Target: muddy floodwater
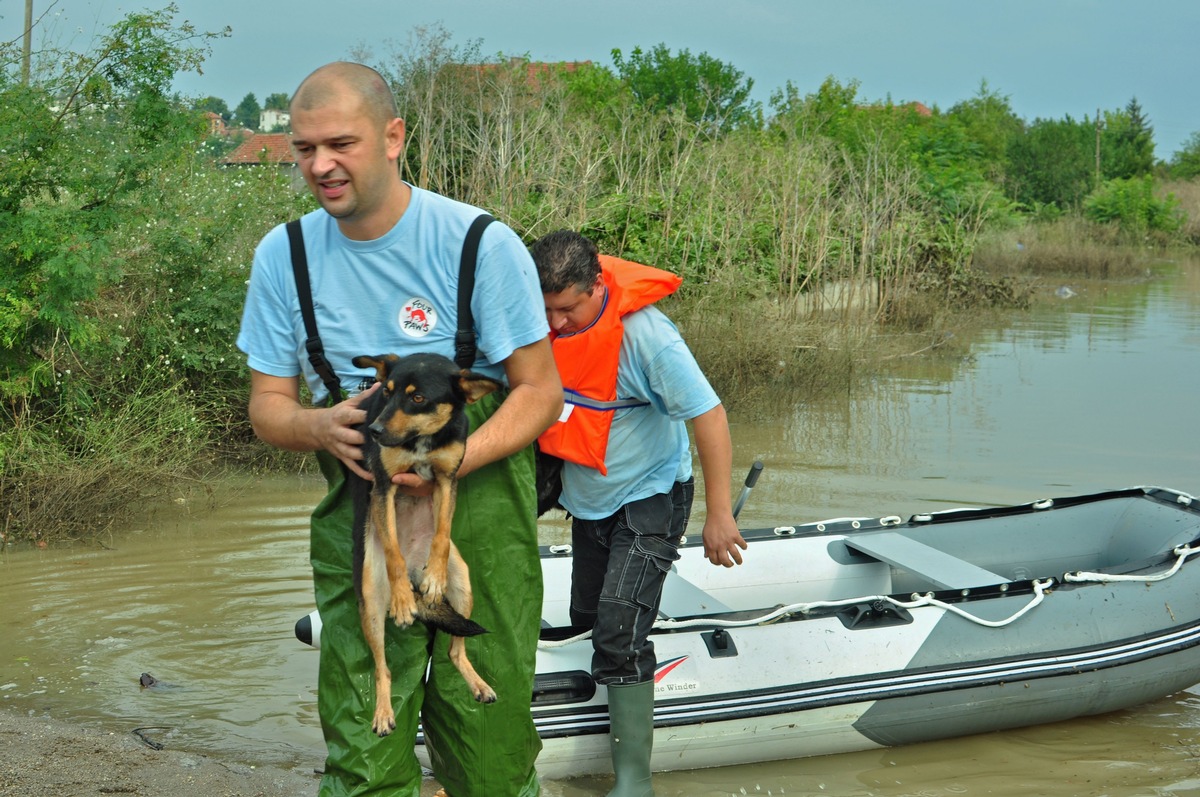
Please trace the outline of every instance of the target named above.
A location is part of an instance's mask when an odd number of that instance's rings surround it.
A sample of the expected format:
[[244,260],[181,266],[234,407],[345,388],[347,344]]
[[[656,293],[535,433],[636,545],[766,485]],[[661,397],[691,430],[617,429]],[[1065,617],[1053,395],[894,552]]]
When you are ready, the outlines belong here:
[[[1194,417],[1200,402],[1200,262],[1181,259],[1139,283],[1045,283],[1042,303],[975,332],[950,353],[897,358],[890,371],[840,397],[784,397],[785,410],[770,417],[732,415],[738,481],[756,458],[764,462],[764,472],[738,520],[745,527],[796,524],[834,517],[899,515],[964,506],[1002,505],[1134,485],[1158,485],[1200,495],[1200,450]],[[11,547],[0,553],[0,708],[72,718],[89,725],[140,731],[157,743],[247,763],[268,762],[310,771],[323,763],[315,696],[317,653],[295,641],[292,625],[312,608],[306,515],[321,496],[321,484],[309,477],[278,477],[216,486],[210,498],[184,497],[137,527],[111,531],[100,544],[45,550]],[[656,794],[666,795],[1014,795],[1200,795],[1200,686],[1135,709],[1075,721],[863,753],[656,775]],[[544,782],[546,795],[604,795],[611,781],[599,778]],[[544,542],[562,537],[562,522],[543,524]],[[151,673],[159,685],[141,687],[141,673]]]

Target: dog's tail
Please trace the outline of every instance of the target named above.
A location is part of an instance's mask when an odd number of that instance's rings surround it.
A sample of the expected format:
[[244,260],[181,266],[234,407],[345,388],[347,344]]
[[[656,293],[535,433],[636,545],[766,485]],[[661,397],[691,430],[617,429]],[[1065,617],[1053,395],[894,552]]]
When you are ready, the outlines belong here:
[[464,637],[474,636],[487,633],[486,629],[470,619],[464,617],[457,611],[444,599],[437,602],[429,602],[418,596],[418,605],[417,616],[430,626],[455,636]]

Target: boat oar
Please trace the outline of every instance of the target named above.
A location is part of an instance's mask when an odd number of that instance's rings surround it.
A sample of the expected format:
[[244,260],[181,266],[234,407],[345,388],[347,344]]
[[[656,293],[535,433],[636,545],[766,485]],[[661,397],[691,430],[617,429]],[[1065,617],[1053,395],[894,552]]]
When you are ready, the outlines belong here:
[[741,492],[734,505],[732,514],[736,521],[738,516],[757,480],[763,469],[763,465],[760,460],[756,460],[752,465],[746,478]]

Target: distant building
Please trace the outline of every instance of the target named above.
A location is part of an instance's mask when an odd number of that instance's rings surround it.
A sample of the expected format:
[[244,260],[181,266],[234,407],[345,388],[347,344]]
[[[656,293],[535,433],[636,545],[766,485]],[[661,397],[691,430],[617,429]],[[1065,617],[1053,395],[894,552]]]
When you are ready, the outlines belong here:
[[260,112],[259,129],[266,132],[278,130],[288,130],[290,123],[290,114],[286,111],[271,109],[267,109]]
[[870,105],[863,105],[857,106],[863,110],[878,111],[882,110],[895,111],[910,111],[919,116],[926,117],[930,117],[934,114],[929,107],[918,101],[914,101],[895,104],[890,101],[883,105],[874,104]]
[[223,137],[229,135],[225,120],[218,114],[212,111],[208,111],[204,113],[208,126],[208,134],[210,137],[215,136],[219,136]]
[[259,133],[251,135],[220,161],[224,165],[236,166],[253,165],[276,165],[291,168],[296,162],[290,142],[290,135],[286,133]]
[[251,134],[236,148],[219,161],[220,165],[232,168],[245,168],[266,166],[275,168],[289,177],[293,187],[299,189],[303,187],[303,183],[290,142],[290,134],[284,133]]

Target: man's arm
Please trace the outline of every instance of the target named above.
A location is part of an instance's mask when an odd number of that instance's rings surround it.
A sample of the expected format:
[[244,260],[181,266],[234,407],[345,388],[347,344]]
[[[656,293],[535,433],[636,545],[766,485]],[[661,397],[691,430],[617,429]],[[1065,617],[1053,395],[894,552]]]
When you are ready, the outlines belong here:
[[730,490],[732,474],[732,446],[726,412],[721,403],[692,420],[693,433],[705,485],[706,517],[703,532],[705,554],[711,563],[728,567],[743,564],[740,550],[746,550],[747,544],[741,535],[732,513]]
[[304,407],[299,400],[299,377],[274,377],[252,369],[249,408],[249,417],[256,435],[265,442],[279,448],[295,451],[327,450],[362,478],[370,479],[371,475],[361,467],[363,436],[353,428],[365,421],[366,413],[359,405],[377,389],[378,385],[329,408]]
[[517,349],[503,362],[510,393],[494,414],[469,437],[466,453],[459,474],[465,474],[510,455],[528,446],[559,417],[563,406],[563,392],[561,382],[553,357],[549,337]]

